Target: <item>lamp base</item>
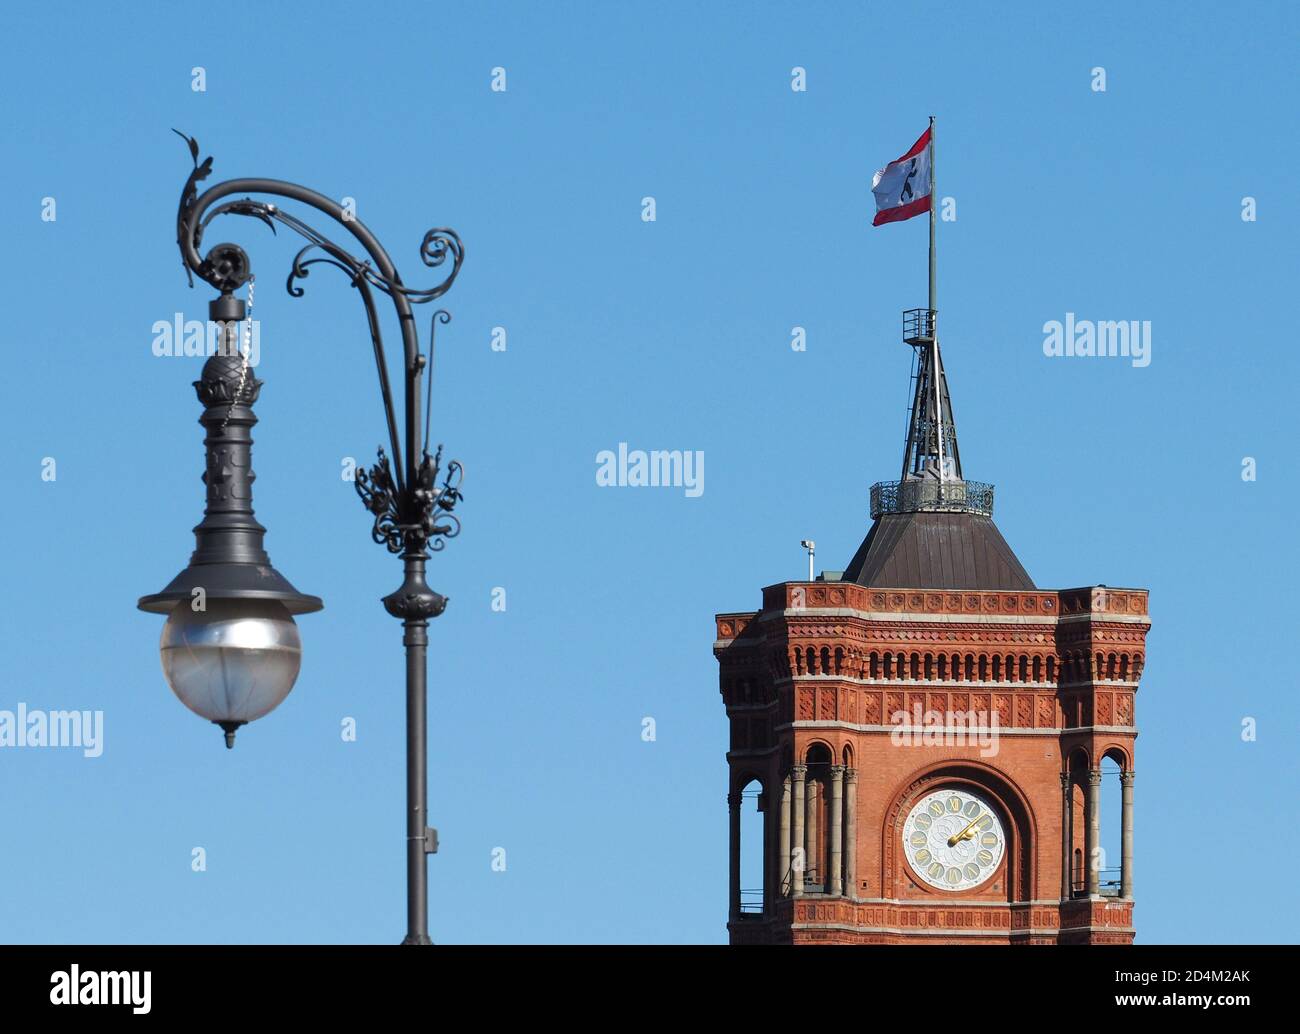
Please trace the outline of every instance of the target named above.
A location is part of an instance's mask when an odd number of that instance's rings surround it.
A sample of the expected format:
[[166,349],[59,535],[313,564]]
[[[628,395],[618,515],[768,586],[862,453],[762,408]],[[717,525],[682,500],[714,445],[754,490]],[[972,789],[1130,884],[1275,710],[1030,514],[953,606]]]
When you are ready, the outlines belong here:
[[220,726],[224,732],[227,749],[232,749],[235,741],[235,734],[237,729],[247,723],[240,721],[222,721],[213,723]]

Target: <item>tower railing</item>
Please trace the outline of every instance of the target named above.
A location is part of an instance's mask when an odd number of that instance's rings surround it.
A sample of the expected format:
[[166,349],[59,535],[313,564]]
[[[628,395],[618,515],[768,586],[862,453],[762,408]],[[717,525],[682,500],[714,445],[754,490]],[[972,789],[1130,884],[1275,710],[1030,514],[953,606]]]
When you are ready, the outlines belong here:
[[[1099,895],[1103,897],[1120,897],[1122,892],[1122,868],[1114,868],[1102,868],[1098,870]],[[1071,898],[1077,899],[1089,897],[1087,874],[1076,868],[1072,873],[1071,884]]]
[[918,478],[898,481],[877,482],[870,489],[871,516],[873,520],[884,514],[929,511],[973,513],[992,517],[994,485],[966,480],[939,480],[935,478]]
[[761,915],[765,912],[764,897],[764,891],[762,887],[754,889],[741,888],[740,912],[742,916],[747,917]]
[[937,310],[917,308],[903,311],[903,338],[906,343],[913,346],[928,345],[934,340]]

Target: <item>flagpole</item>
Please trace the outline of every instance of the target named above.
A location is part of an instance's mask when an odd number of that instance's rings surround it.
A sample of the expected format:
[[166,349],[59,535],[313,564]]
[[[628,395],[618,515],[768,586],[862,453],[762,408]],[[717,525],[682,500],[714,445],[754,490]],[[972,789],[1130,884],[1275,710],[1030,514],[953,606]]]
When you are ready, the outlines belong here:
[[929,237],[929,308],[932,312],[937,309],[936,302],[936,221],[935,202],[937,183],[935,176],[935,138],[934,129],[935,117],[930,115],[930,169],[931,191]]
[[929,264],[929,309],[931,314],[932,358],[932,373],[934,384],[937,453],[939,468],[939,500],[943,500],[943,484],[946,479],[944,456],[944,435],[942,401],[940,390],[941,379],[937,331],[936,278],[936,221],[935,200],[937,192],[937,182],[935,174],[935,149],[934,116],[930,116],[930,189]]

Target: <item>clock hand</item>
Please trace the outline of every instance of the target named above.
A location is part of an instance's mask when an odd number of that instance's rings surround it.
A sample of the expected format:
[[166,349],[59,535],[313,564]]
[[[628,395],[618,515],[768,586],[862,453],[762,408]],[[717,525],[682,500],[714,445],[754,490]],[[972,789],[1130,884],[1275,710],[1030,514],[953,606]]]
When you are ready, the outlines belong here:
[[950,837],[947,842],[948,846],[953,848],[960,841],[971,839],[974,835],[973,831],[975,826],[983,816],[978,814],[961,832]]

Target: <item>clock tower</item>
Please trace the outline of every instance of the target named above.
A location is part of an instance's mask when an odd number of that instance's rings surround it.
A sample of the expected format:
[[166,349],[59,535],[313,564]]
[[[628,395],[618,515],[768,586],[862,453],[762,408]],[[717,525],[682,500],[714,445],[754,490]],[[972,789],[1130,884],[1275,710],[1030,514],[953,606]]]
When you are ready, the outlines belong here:
[[[715,651],[729,726],[730,899],[728,927],[732,944],[891,943],[1036,944],[1131,943],[1133,939],[1133,819],[1135,704],[1149,626],[1147,590],[1095,586],[1052,590],[1037,588],[992,520],[993,486],[964,478],[933,308],[904,313],[904,340],[914,348],[910,419],[900,479],[871,487],[871,529],[844,571],[765,587],[760,610],[716,615]],[[1102,778],[1118,780],[1117,806],[1102,813]],[[742,808],[757,802],[760,820],[742,844]]]

